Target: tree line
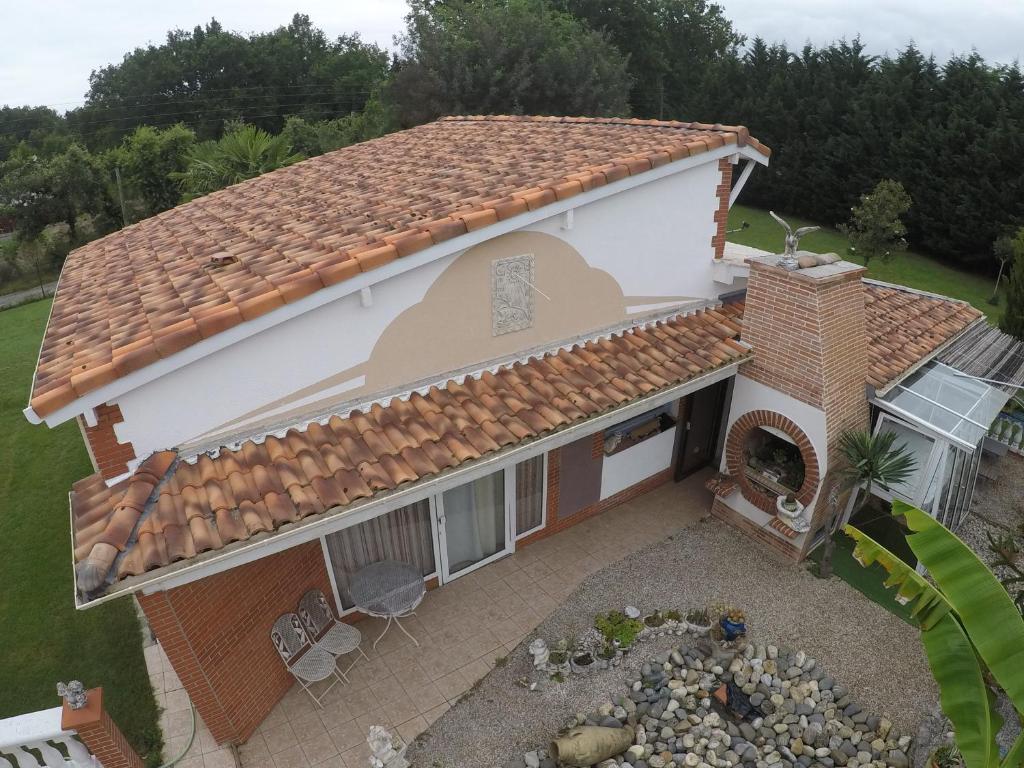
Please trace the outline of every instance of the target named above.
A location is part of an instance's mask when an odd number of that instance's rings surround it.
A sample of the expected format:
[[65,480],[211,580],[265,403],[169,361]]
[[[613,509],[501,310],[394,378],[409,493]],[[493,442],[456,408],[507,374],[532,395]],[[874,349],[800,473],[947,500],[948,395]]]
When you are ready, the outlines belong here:
[[859,39],[797,49],[740,34],[718,5],[701,0],[413,0],[396,54],[350,35],[331,40],[303,14],[274,31],[242,36],[213,21],[190,31],[173,30],[161,44],[137,49],[91,75],[84,105],[61,115],[46,107],[0,108],[0,216],[12,217],[22,242],[33,241],[61,222],[69,246],[272,167],[453,113],[509,113],[617,115],[744,124],[775,151],[770,167],[753,175],[744,200],[832,225],[848,220],[853,206],[883,178],[900,182],[914,202],[906,216],[907,241],[924,252],[971,269],[994,272],[999,263],[992,246],[1024,223],[1024,80],[1017,65],[988,64],[975,52],[941,63],[910,45],[890,56],[869,56]]

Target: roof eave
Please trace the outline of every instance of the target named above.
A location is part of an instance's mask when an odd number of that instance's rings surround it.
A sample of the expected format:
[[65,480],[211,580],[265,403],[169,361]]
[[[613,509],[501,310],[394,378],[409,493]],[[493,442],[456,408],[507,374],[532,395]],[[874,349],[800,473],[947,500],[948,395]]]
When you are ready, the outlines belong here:
[[109,585],[103,593],[91,599],[85,599],[75,590],[76,609],[88,609],[129,593],[158,591],[182,585],[313,540],[341,528],[374,516],[384,507],[392,509],[491,472],[511,459],[523,460],[576,440],[580,432],[592,432],[621,421],[734,375],[741,364],[752,358],[753,349],[746,354],[708,372],[642,397],[593,417],[566,425],[543,436],[515,445],[407,485],[342,507],[336,507],[288,526],[288,530],[277,530],[141,574],[124,578]]

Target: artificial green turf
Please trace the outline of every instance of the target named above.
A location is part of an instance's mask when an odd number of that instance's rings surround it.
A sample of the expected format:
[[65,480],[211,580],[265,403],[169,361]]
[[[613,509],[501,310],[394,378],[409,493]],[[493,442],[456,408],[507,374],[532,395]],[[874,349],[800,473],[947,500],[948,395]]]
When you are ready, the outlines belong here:
[[[833,575],[843,580],[870,599],[909,624],[916,626],[908,607],[897,603],[895,599],[896,588],[886,588],[883,583],[887,577],[885,570],[877,562],[866,568],[860,565],[853,557],[854,541],[840,531],[834,535],[835,545],[832,562]],[[824,549],[820,546],[810,554],[811,568],[816,573]]]
[[162,745],[157,723],[158,711],[143,655],[140,626],[130,598],[126,597],[82,612],[74,608],[68,493],[73,482],[93,472],[78,428],[72,421],[54,429],[29,424],[21,412],[27,403],[29,387],[51,301],[45,299],[0,313],[0,719],[58,705],[55,683],[79,678],[87,688],[102,686],[108,711],[133,745],[152,764],[158,764]]
[[[926,256],[908,251],[892,258],[888,263],[872,260],[867,276],[874,279],[903,285],[964,300],[986,314],[992,323],[998,323],[1003,311],[1004,299],[997,307],[988,303],[995,283],[993,278],[960,270]],[[728,229],[739,229],[743,221],[748,222],[750,228],[727,235],[729,241],[774,252],[782,252],[784,232],[766,211],[735,204],[729,214]],[[855,263],[862,263],[859,259],[849,255],[847,238],[834,229],[824,227],[819,231],[808,235],[801,239],[799,248],[819,253],[834,252]],[[815,224],[807,220],[780,214],[794,228]]]

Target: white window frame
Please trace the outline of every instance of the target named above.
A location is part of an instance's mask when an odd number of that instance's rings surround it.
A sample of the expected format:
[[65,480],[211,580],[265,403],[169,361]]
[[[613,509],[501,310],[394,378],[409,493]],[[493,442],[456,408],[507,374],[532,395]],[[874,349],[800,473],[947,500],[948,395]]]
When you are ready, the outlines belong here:
[[[443,514],[443,490],[407,503],[411,505],[424,500],[428,501],[435,566],[433,573],[424,576],[425,582],[436,578],[440,584],[447,584],[477,569],[515,552],[517,542],[542,530],[547,527],[549,475],[549,453],[539,454],[542,458],[542,496],[541,521],[539,525],[522,533],[516,533],[517,520],[516,473],[519,462],[494,471],[503,472],[506,521],[506,548],[482,561],[464,569],[454,576],[448,572],[440,518]],[[357,612],[356,607],[345,609],[342,605],[333,563],[326,540],[327,536],[345,529],[391,513],[392,508],[366,519],[355,521],[319,538],[338,616],[344,616]],[[536,457],[530,457],[522,461],[529,461]]]
[[[325,566],[327,571],[335,603],[336,612],[340,618],[358,612],[356,607],[344,608],[341,600],[332,559],[326,540],[328,536],[346,529],[391,513],[391,512],[402,507],[396,507],[364,520],[360,520],[319,537]],[[434,511],[433,495],[425,498],[429,504],[429,515],[431,527],[431,539],[434,551],[434,559],[435,567],[433,571],[423,577],[425,583],[440,576],[439,550],[437,544],[437,520]],[[421,499],[409,503],[409,505],[418,503],[425,499]]]
[[[517,533],[514,538],[517,542],[526,537],[534,534],[546,528],[548,509],[548,458],[549,454],[546,452],[541,454],[543,463],[542,470],[542,496],[541,523],[533,528],[521,533]],[[515,479],[513,474],[512,493],[513,497],[513,507],[516,503],[515,494]],[[531,460],[536,457],[531,457],[513,465],[513,473],[516,471],[519,464]],[[516,527],[516,510],[513,508],[512,521],[513,531]]]
[[436,531],[435,552],[439,560],[440,584],[447,584],[497,560],[512,554],[515,550],[515,480],[514,473],[515,465],[495,470],[503,474],[503,482],[505,525],[505,545],[503,549],[461,570],[456,575],[450,572],[445,543],[443,539],[444,529],[444,505],[443,492],[436,494],[432,499],[432,508],[437,510],[433,516]]

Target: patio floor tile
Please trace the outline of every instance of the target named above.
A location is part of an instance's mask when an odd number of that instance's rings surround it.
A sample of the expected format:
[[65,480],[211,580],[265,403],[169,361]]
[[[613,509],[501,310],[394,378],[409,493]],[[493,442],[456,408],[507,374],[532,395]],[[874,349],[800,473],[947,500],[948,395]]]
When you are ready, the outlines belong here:
[[309,764],[308,760],[301,746],[295,745],[273,756],[273,761],[276,768],[307,768]]
[[467,690],[468,690],[472,683],[463,676],[460,671],[456,670],[440,678],[436,682],[437,688],[445,697],[447,701],[453,702]]
[[422,715],[418,716],[399,725],[397,729],[399,734],[407,743],[410,742],[424,730],[428,727],[428,723]]
[[365,739],[366,735],[358,725],[354,719],[336,728],[331,730],[329,734],[336,748],[339,752],[343,752],[355,746]]
[[310,765],[314,765],[330,758],[339,753],[336,747],[328,732],[324,731],[323,732],[311,738],[302,740],[300,743],[303,751]]
[[264,731],[263,735],[269,752],[273,755],[293,747],[298,746],[298,740],[290,723],[284,723],[283,725]]

